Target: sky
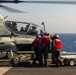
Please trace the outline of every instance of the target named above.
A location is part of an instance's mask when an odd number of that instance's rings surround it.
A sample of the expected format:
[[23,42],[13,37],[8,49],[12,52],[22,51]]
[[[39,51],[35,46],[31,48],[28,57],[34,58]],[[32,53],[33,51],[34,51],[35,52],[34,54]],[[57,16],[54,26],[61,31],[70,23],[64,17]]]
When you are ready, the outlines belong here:
[[[4,4],[4,3],[1,5],[5,5],[10,7],[13,8],[21,10],[26,12],[28,13],[12,13],[5,10],[1,8],[0,9],[0,13],[4,18],[7,14],[8,16],[9,17],[5,20],[10,20],[21,21],[28,22],[32,22],[36,24],[41,25],[42,21],[43,22],[45,23],[46,31],[48,31],[50,33],[76,33],[76,5],[74,4],[75,5],[69,4],[40,4],[26,3],[13,4],[13,3],[11,4],[7,3],[9,4]],[[48,0],[46,0],[44,0],[46,1]],[[73,0],[69,0],[71,1]],[[52,0],[49,0],[50,1]]]

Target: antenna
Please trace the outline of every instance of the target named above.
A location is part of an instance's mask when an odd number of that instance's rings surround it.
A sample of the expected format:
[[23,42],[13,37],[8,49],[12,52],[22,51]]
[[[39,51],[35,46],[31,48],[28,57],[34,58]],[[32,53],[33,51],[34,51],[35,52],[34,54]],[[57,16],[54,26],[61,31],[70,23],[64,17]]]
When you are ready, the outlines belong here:
[[3,18],[5,19],[9,16],[8,15]]
[[42,24],[45,32],[45,25],[43,21],[41,24],[41,26]]

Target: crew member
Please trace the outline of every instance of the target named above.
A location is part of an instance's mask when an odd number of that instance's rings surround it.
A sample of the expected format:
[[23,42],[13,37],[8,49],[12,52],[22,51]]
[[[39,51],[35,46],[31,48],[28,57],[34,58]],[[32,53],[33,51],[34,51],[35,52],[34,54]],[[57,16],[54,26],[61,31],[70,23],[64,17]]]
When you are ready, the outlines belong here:
[[55,34],[52,40],[53,40],[52,45],[53,52],[52,53],[52,61],[55,65],[56,64],[57,67],[59,63],[61,65],[62,64],[60,60],[59,61],[60,53],[60,52],[62,48],[62,44],[61,40],[60,40],[58,35],[56,34]]
[[51,41],[51,50],[52,56],[52,60],[51,64],[54,64],[54,41],[55,37],[54,39],[55,35],[56,34],[52,34],[50,37]]
[[40,66],[43,66],[43,54],[44,56],[44,66],[47,66],[47,62],[48,54],[48,49],[50,46],[50,42],[49,33],[45,32],[45,33],[41,38],[41,45],[39,57],[39,62]]
[[35,59],[33,60],[33,64],[35,64],[35,61],[39,61],[39,51],[40,41],[40,37],[41,39],[40,35],[37,35],[37,36],[33,43],[35,55]]

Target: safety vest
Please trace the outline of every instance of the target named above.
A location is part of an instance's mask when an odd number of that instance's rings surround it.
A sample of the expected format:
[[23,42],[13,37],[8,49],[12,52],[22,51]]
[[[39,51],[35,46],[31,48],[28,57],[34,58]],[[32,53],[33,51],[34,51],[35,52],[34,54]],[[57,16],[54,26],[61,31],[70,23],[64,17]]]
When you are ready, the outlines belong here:
[[60,49],[58,50],[62,49],[62,43],[60,39],[55,39],[54,42],[54,48],[56,49]]
[[34,44],[34,48],[40,47],[39,46],[39,42],[40,38],[36,38],[34,41],[33,46]]
[[47,46],[48,45],[49,37],[46,35],[44,35],[41,39],[41,46]]

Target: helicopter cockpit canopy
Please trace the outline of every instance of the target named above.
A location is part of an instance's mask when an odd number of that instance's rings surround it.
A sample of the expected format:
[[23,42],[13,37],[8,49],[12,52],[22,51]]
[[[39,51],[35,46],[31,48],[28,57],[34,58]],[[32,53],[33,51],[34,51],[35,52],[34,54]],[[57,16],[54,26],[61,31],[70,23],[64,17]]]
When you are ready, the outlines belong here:
[[31,22],[31,23],[26,22],[22,22],[12,21],[6,21],[5,26],[7,29],[8,27],[8,30],[17,34],[20,34],[27,35],[25,34],[30,35],[34,35],[43,34],[44,32],[43,28],[42,27]]

